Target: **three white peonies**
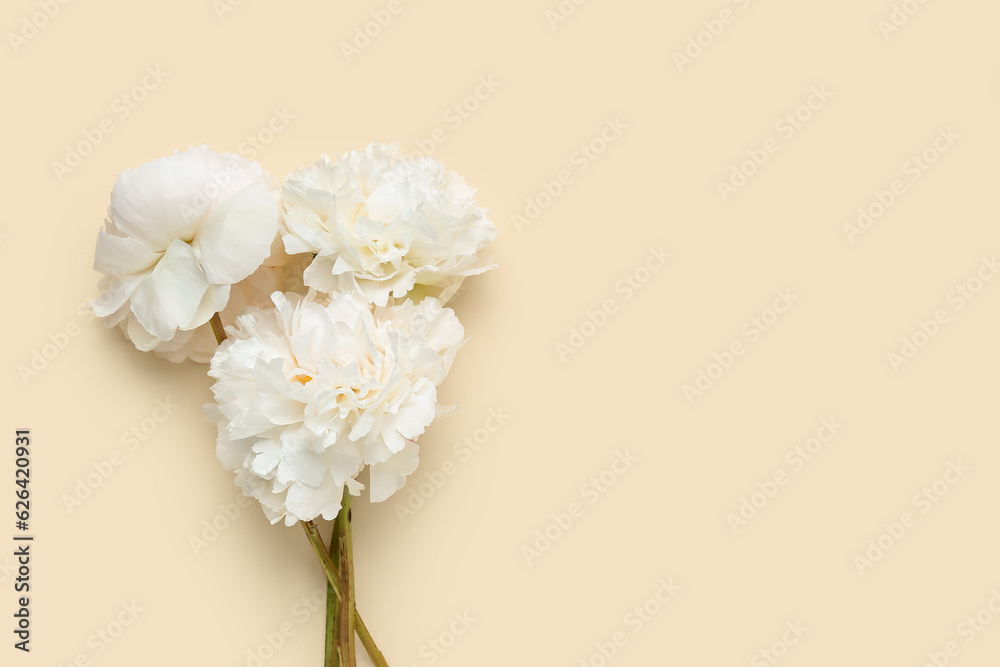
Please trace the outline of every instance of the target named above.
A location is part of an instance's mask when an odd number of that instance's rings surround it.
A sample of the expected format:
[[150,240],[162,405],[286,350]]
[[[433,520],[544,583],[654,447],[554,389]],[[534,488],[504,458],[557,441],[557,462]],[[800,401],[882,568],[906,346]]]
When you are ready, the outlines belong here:
[[[466,278],[494,268],[484,251],[496,238],[496,230],[465,181],[433,159],[404,157],[396,145],[376,144],[333,160],[327,157],[288,176],[280,187],[257,163],[197,146],[124,172],[116,179],[104,229],[99,232],[94,267],[102,273],[101,294],[92,306],[108,327],[119,326],[136,347],[173,361],[209,362],[216,403],[205,408],[218,427],[217,454],[246,495],[257,498],[272,523],[336,517],[345,487],[355,496],[364,488],[357,477],[368,468],[371,501],[383,501],[400,488],[419,462],[416,440],[441,411],[436,394],[464,340],[464,331],[453,311],[443,306]],[[218,312],[229,337],[217,346],[209,322]],[[284,285],[305,284],[308,294],[284,292]]]

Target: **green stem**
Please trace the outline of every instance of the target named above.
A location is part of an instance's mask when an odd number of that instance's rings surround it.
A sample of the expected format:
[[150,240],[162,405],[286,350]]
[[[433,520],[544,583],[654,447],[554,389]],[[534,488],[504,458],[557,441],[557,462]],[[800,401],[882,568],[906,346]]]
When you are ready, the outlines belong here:
[[340,587],[340,577],[337,569],[332,561],[320,534],[318,528],[314,522],[310,521],[300,521],[303,527],[326,575],[329,587],[338,601],[343,599]]
[[345,487],[341,510],[336,520],[337,526],[336,531],[338,535],[340,544],[340,567],[342,596],[339,616],[340,626],[340,644],[341,660],[343,667],[356,667],[355,652],[355,596],[353,562],[353,546],[351,526],[351,497],[349,491]]
[[221,345],[223,341],[225,341],[227,337],[224,330],[219,313],[215,313],[210,321],[212,329],[216,339],[217,344]]
[[[328,581],[327,586],[326,611],[326,634],[325,667],[341,667],[340,655],[338,649],[341,641],[340,628],[340,599],[334,595],[333,585]],[[329,547],[330,560],[337,565],[340,561],[340,548],[341,542],[338,532],[339,522],[335,521]],[[338,569],[337,580],[339,581],[340,577]]]
[[356,611],[355,618],[355,624],[357,632],[365,648],[375,667],[388,667],[386,660],[376,644],[361,616]]
[[[334,531],[328,551],[314,521],[300,521],[327,577],[326,662],[325,667],[355,667],[354,652],[354,631],[358,633],[366,650],[376,667],[388,667],[387,663],[355,606],[353,566],[353,542],[350,527],[350,495],[345,487],[342,509],[334,523]],[[227,339],[219,313],[215,313],[210,321],[218,345]],[[340,642],[344,628],[349,630],[347,657],[350,662],[341,662]],[[344,563],[347,576],[342,579],[338,569],[338,563]],[[349,609],[348,621],[344,624],[341,614],[342,609]],[[341,591],[342,584],[349,590],[346,600]]]
[[[341,554],[336,545],[339,541],[338,530],[344,528],[345,523],[335,522],[329,551],[324,543],[316,525],[311,522],[301,522],[326,574],[328,586],[326,639],[327,645],[326,664],[335,667],[341,666],[340,654],[337,648],[340,641],[339,631],[340,625],[339,613],[343,596],[341,594],[341,576],[331,556]],[[354,621],[355,629],[375,667],[388,667],[387,661],[377,646],[361,616],[355,607],[354,612]]]

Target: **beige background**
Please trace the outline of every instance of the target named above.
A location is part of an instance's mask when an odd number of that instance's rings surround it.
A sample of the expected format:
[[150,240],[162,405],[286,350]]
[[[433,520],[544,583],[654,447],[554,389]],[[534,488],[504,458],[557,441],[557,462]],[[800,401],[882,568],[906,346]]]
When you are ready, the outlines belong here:
[[[397,139],[408,151],[441,127],[446,135],[433,154],[474,184],[502,234],[494,248],[501,268],[469,283],[455,306],[471,336],[441,394],[463,409],[425,434],[418,484],[452,462],[455,472],[411,517],[398,515],[412,487],[378,507],[359,502],[355,514],[359,605],[392,665],[602,665],[598,644],[626,638],[608,665],[765,665],[764,649],[781,653],[780,665],[922,665],[955,641],[949,664],[986,667],[1000,660],[1000,617],[971,634],[965,618],[993,619],[987,603],[999,587],[997,389],[1000,281],[989,282],[960,309],[956,293],[1000,247],[997,197],[1000,85],[995,1],[928,2],[886,39],[878,26],[893,15],[893,2],[706,1],[679,3],[590,0],[553,28],[546,16],[558,1],[403,0],[387,26],[349,63],[340,47],[389,3],[244,2],[223,13],[210,0],[159,3],[83,0],[66,3],[27,42],[3,47],[6,213],[0,217],[0,268],[8,294],[2,383],[6,445],[0,458],[0,542],[13,535],[13,430],[27,425],[34,437],[33,652],[13,650],[11,558],[0,558],[3,665],[244,665],[282,625],[293,632],[263,665],[320,665],[323,619],[300,604],[324,581],[301,530],[269,526],[255,505],[228,520],[238,491],[214,457],[213,430],[199,407],[211,397],[203,367],[153,360],[84,315],[79,306],[95,296],[92,250],[116,173],[195,143],[235,152],[283,109],[295,116],[255,157],[279,177],[326,154]],[[724,203],[716,184],[772,136],[780,149]],[[844,229],[897,178],[907,189],[852,245]],[[692,404],[682,391],[720,355],[738,340],[745,352]],[[521,550],[575,501],[583,513],[530,565]],[[115,128],[60,182],[52,167],[106,117]],[[617,311],[565,362],[556,348],[609,298]],[[788,481],[735,535],[726,517],[782,471]],[[888,358],[940,309],[949,320],[897,373]],[[565,169],[573,181],[533,223],[519,230],[512,220]],[[673,255],[629,300],[614,286],[645,263],[650,245]],[[63,500],[116,449],[125,460],[72,512]],[[798,472],[785,456],[816,434],[824,417],[844,427]],[[725,10],[733,21],[681,72],[673,57]],[[879,561],[860,569],[855,560],[907,511],[915,518]],[[601,133],[609,117],[628,126],[584,172],[575,153]],[[798,298],[755,342],[740,329],[770,307],[780,289]],[[814,85],[832,94],[789,139],[775,124],[806,102]],[[158,66],[167,76],[123,119],[112,105]],[[959,138],[914,182],[905,169],[949,127]],[[682,589],[637,631],[632,611],[672,578]],[[476,91],[481,76],[501,83],[458,127],[444,115]],[[36,0],[14,0],[3,5],[3,32],[17,34],[40,8]],[[637,459],[602,495],[582,488],[626,450]],[[950,460],[969,468],[933,505],[918,495],[948,471]],[[108,646],[95,638],[133,601],[144,611]],[[18,373],[51,339],[65,343],[27,383]],[[466,612],[477,620],[460,637],[449,637],[453,618]],[[163,423],[151,421],[158,397],[179,406]],[[511,417],[486,439],[489,410],[499,408]],[[132,427],[149,432],[133,452],[121,440]],[[196,554],[190,538],[212,536],[211,521],[224,528]],[[478,452],[453,446],[467,436],[485,441]],[[785,623],[809,628],[791,647]],[[451,644],[442,655],[427,642]]]

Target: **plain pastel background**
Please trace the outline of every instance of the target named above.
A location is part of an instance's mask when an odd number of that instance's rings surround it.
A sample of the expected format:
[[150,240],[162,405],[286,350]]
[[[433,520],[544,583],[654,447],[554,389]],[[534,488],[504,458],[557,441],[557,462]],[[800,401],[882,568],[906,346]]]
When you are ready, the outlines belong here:
[[[1000,280],[988,281],[959,309],[956,293],[1000,247],[997,192],[1000,100],[999,5],[988,1],[905,3],[914,14],[890,34],[878,27],[895,13],[891,0],[807,3],[790,0],[659,2],[588,0],[552,27],[559,0],[476,3],[453,0],[401,0],[400,10],[350,62],[341,49],[389,2],[244,1],[223,14],[210,0],[153,3],[72,0],[16,50],[9,39],[40,9],[37,0],[11,0],[2,8],[5,212],[0,218],[0,269],[6,289],[0,500],[0,545],[13,535],[13,430],[29,426],[33,437],[33,652],[12,649],[13,581],[8,547],[0,548],[0,662],[5,665],[67,666],[81,654],[95,666],[241,665],[286,622],[293,632],[264,665],[320,665],[323,617],[298,605],[324,582],[301,530],[270,526],[255,505],[224,520],[239,491],[214,457],[213,429],[200,410],[211,397],[204,367],[154,360],[86,316],[80,306],[96,296],[93,249],[116,173],[192,144],[232,151],[268,126],[276,110],[295,116],[255,157],[278,178],[327,154],[394,140],[410,151],[440,128],[433,154],[476,186],[498,227],[497,270],[470,281],[454,305],[470,337],[441,393],[462,411],[426,432],[416,483],[382,505],[355,504],[358,605],[393,666],[601,665],[598,645],[626,636],[608,665],[753,665],[797,621],[809,631],[783,654],[780,665],[921,665],[952,640],[961,651],[949,664],[984,667],[1000,659],[1000,617],[967,640],[958,626],[985,607],[1000,583],[998,407]],[[725,202],[716,184],[773,136],[780,148]],[[907,187],[883,215],[852,243],[844,229],[897,178]],[[780,470],[789,480],[735,534],[726,518]],[[916,519],[878,562],[860,572],[854,559],[907,511]],[[737,340],[745,352],[692,403],[682,390]],[[575,501],[583,513],[530,564],[522,549]],[[889,356],[942,308],[948,319],[908,363],[894,369]],[[115,129],[60,181],[52,169],[106,117]],[[81,505],[68,509],[63,499],[117,449],[125,459]],[[785,458],[831,418],[844,426],[800,471]],[[615,284],[645,264],[651,246],[672,255],[630,299]],[[959,138],[915,181],[903,170],[948,127]],[[398,514],[410,491],[445,466],[454,473],[413,515]],[[771,305],[780,289],[798,300],[755,340],[741,329]],[[18,368],[68,327],[73,333],[38,375],[23,381]],[[115,101],[140,84],[151,66],[167,74],[124,119]],[[681,591],[640,625],[628,614],[672,578]],[[776,125],[824,87],[831,95],[790,137]],[[950,460],[970,469],[931,506],[913,500],[948,471]],[[566,169],[569,183],[528,226],[514,221]],[[133,452],[121,441],[132,427],[152,429],[157,398],[179,405]],[[637,460],[600,494],[583,488],[625,451]],[[97,636],[133,601],[144,611],[99,653]],[[448,110],[475,94],[482,76],[500,83],[459,123]],[[611,119],[618,135],[592,163],[579,157]],[[581,327],[593,335],[569,357],[556,349]],[[190,538],[207,535],[205,521],[227,526],[197,555]],[[704,52],[681,68],[674,57],[700,35]],[[610,298],[614,311],[599,328],[581,325]],[[448,638],[456,613],[477,619],[461,636]],[[486,439],[491,408],[510,417]],[[486,442],[475,452],[455,445],[467,437]]]

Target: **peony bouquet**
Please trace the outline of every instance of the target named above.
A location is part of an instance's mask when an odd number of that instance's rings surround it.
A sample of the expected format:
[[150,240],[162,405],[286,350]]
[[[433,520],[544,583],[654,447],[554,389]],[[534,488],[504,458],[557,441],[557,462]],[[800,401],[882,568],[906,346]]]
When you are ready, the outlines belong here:
[[[381,502],[400,489],[419,464],[418,438],[433,421],[451,410],[437,402],[437,391],[465,340],[463,327],[447,303],[466,278],[494,268],[484,251],[497,232],[464,180],[429,157],[404,156],[396,145],[376,144],[334,159],[325,157],[277,182],[255,162],[198,146],[120,173],[114,185],[105,226],[98,234],[94,267],[103,274],[100,296],[91,306],[107,327],[117,326],[136,347],[174,362],[208,363],[215,402],[204,409],[217,426],[217,456],[245,494],[258,500],[270,523],[301,524],[327,578],[326,665],[354,665],[356,634],[376,665],[386,664],[355,606],[350,499],[361,494],[365,470],[371,502]],[[316,519],[333,520],[332,537],[323,540]]]

